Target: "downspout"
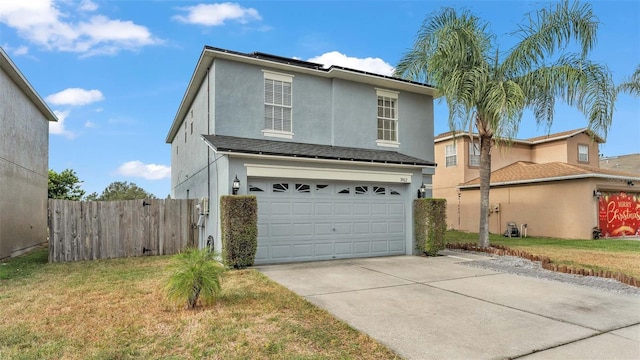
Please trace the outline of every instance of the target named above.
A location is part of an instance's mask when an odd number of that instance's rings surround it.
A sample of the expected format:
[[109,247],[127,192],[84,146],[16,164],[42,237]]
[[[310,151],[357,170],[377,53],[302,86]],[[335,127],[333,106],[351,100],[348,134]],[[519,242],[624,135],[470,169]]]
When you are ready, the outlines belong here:
[[[209,204],[211,200],[211,189],[210,185],[211,181],[210,177],[210,172],[211,160],[210,162],[211,154],[211,150],[209,146],[207,146],[207,197],[209,200],[207,203],[207,207],[206,211],[208,215],[211,208]],[[207,135],[211,135],[210,130],[211,119],[210,118],[210,66],[207,70]]]
[[334,131],[335,125],[335,82],[333,78],[331,81],[331,135],[331,146],[335,146],[335,135]]
[[[209,146],[207,146],[207,200],[207,209],[203,209],[206,213],[208,218],[210,213],[211,193],[211,177],[210,173],[211,161],[211,150]],[[207,135],[210,135],[210,129],[211,125],[210,112],[210,66],[207,69]],[[211,241],[211,244],[206,244],[210,250],[214,249],[214,241]],[[203,239],[205,233],[204,229],[203,227],[202,234]]]

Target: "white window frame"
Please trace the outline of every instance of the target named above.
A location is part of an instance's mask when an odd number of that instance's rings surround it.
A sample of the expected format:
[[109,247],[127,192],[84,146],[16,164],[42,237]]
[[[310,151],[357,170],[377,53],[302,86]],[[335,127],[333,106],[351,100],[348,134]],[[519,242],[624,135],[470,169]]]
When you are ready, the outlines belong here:
[[469,166],[475,167],[479,167],[480,165],[480,143],[473,140],[469,142],[469,155],[468,153],[469,159]]
[[[399,139],[399,92],[383,89],[376,88],[376,133],[377,138],[376,142],[377,146],[398,148],[400,144]],[[392,138],[388,139],[384,139],[384,133],[381,139],[380,136],[380,128],[379,124],[381,120],[384,121],[391,122],[396,128],[392,131],[395,135],[395,139]],[[378,103],[380,98],[392,100],[392,104],[390,117],[379,116],[379,109],[380,105]],[[382,132],[385,131],[383,126]]]
[[445,145],[445,167],[453,167],[457,166],[457,146],[455,142],[453,144]]
[[589,161],[589,146],[585,144],[578,144],[578,162],[584,163],[588,163]]
[[[290,88],[290,92],[288,102],[283,100],[280,104],[272,102],[268,102],[266,96],[266,90],[264,96],[264,128],[262,132],[264,136],[284,138],[292,139],[294,135],[293,130],[293,118],[292,114],[293,102],[293,81],[294,75],[287,74],[264,70],[263,71],[264,76],[263,85],[263,90],[267,81],[276,81],[289,84]],[[290,114],[290,129],[284,130],[277,130],[273,128],[269,128],[266,126],[267,118],[267,107],[270,107],[288,109]]]

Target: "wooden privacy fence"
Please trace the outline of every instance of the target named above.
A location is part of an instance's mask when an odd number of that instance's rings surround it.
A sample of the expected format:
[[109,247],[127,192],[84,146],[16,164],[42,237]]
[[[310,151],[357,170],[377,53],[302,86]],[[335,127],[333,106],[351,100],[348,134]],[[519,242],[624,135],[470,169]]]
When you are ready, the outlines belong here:
[[198,216],[195,206],[195,200],[139,200],[117,201],[97,201],[85,202],[49,199],[48,205],[49,229],[49,262],[59,262],[156,255],[174,254],[188,246],[198,246],[198,232],[195,226]]

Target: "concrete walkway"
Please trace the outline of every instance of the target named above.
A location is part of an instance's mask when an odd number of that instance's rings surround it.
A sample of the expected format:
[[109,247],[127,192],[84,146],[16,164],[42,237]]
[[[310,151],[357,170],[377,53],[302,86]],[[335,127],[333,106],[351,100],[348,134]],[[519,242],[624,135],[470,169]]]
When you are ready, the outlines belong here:
[[502,273],[461,265],[462,262],[488,258],[480,255],[457,253],[433,258],[406,256],[343,260],[279,265],[260,266],[256,268],[270,278],[388,346],[407,359],[640,359],[640,297],[618,294],[580,286]]

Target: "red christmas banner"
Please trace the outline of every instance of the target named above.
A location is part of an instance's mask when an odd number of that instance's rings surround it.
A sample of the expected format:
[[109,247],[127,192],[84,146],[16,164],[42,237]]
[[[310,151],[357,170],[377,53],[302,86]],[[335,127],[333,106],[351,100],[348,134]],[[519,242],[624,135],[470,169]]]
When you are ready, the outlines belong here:
[[609,238],[632,236],[640,236],[640,194],[636,193],[617,192],[613,193],[603,192],[599,200],[599,226],[602,233],[602,237]]

